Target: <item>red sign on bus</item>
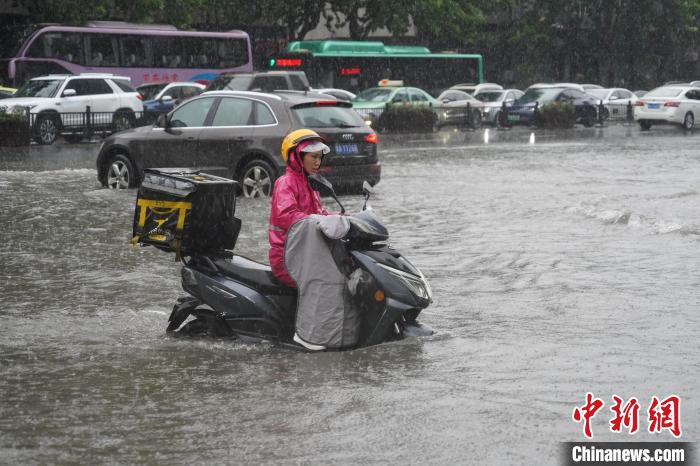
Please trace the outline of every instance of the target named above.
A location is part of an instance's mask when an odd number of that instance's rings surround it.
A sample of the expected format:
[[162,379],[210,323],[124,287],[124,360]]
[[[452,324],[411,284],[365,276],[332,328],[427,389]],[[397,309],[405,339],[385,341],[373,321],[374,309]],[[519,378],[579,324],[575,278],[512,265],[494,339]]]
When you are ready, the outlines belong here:
[[357,67],[351,67],[347,68],[343,67],[342,69],[341,67],[341,76],[353,76],[360,75],[361,73],[361,68]]

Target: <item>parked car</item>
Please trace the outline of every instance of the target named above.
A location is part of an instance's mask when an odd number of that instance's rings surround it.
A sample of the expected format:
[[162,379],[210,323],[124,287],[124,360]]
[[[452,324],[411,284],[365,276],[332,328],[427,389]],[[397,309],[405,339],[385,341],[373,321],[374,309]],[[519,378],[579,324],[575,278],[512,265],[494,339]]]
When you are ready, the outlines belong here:
[[503,89],[501,85],[494,83],[482,83],[478,84],[474,83],[464,83],[451,86],[450,89],[455,90],[459,90],[467,93],[471,95],[474,95],[479,92],[487,90],[496,90]]
[[264,72],[242,73],[223,73],[218,76],[207,85],[205,91],[224,90],[265,92],[272,92],[276,90],[288,90],[307,91],[311,89],[305,72],[301,71],[266,71]]
[[586,92],[585,88],[579,84],[573,83],[562,82],[560,83],[537,83],[530,86],[525,90],[525,93],[532,89],[555,88],[566,88],[575,89],[581,92]]
[[206,86],[202,84],[194,82],[171,82],[169,83],[150,83],[137,87],[137,91],[142,94],[144,100],[143,102],[144,112],[153,122],[158,115],[169,112],[177,105],[186,100],[202,93]]
[[556,102],[569,103],[574,106],[576,117],[576,122],[588,127],[593,125],[597,119],[597,108],[593,97],[579,90],[573,88],[559,87],[544,87],[540,88],[531,88],[519,99],[515,101],[513,105],[509,110],[508,119],[511,124],[535,124],[535,106],[541,107],[544,105]]
[[438,122],[444,119],[444,113],[441,103],[424,90],[413,87],[405,87],[402,81],[382,80],[379,87],[375,87],[367,89],[361,92],[353,99],[352,104],[353,108],[362,116],[368,125],[375,125],[386,108],[387,104],[396,105],[415,106],[426,106],[431,108],[436,112]]
[[[121,131],[135,126],[136,119],[143,110],[141,95],[129,85],[130,78],[103,74],[86,73],[78,75],[49,75],[32,79],[19,88],[11,98],[3,99],[1,106],[8,108],[17,106],[29,107],[32,117],[34,138],[41,144],[53,144],[60,133],[71,132],[70,136],[77,138],[76,132],[84,131],[89,123],[95,129],[107,129],[115,131]],[[92,115],[89,120],[84,116],[89,106]]]
[[693,129],[696,117],[700,116],[700,87],[672,85],[659,87],[648,92],[642,99],[638,100],[634,110],[634,118],[643,130],[649,130],[653,124],[673,123],[681,125],[685,130]]
[[312,128],[324,137],[332,151],[324,159],[321,171],[340,191],[361,192],[363,180],[376,184],[380,181],[381,169],[377,155],[377,136],[352,109],[350,103],[310,93],[284,92],[267,93],[226,91],[210,91],[186,101],[167,115],[160,116],[156,124],[118,133],[106,139],[97,158],[97,178],[103,186],[119,189],[136,187],[141,179],[144,168],[169,167],[205,168],[208,173],[225,176],[239,181],[244,197],[269,196],[275,180],[285,171],[285,164],[280,155],[281,141],[290,131],[301,128]]
[[330,88],[324,88],[322,89],[311,89],[312,92],[328,95],[340,100],[351,101],[357,96],[353,93],[342,89]]
[[607,89],[592,89],[588,90],[588,94],[594,97],[598,103],[602,102],[608,111],[609,117],[612,120],[624,120],[627,116],[628,106],[630,105],[634,106],[638,100],[637,96],[627,89],[621,88],[609,88]]
[[505,103],[508,108],[512,107],[515,101],[524,95],[523,91],[516,89],[506,89],[502,90],[488,90],[480,91],[474,96],[479,100],[483,102],[484,106],[483,110],[484,122],[496,125],[499,121],[501,111],[504,103]]
[[469,106],[472,120],[472,125],[477,128],[482,125],[484,103],[467,93],[459,90],[449,89],[440,94],[437,99],[441,103],[444,110],[441,114],[444,117],[438,121],[438,127],[450,125],[464,125],[467,119],[467,106]]

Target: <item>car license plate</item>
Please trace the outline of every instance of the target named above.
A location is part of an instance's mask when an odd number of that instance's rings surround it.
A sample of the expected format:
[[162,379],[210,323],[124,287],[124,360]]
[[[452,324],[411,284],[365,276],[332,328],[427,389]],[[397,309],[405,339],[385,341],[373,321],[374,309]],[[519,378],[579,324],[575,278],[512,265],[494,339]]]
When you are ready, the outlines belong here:
[[508,121],[519,121],[520,119],[520,115],[514,114],[509,114],[508,117]]
[[359,153],[358,146],[356,143],[335,143],[335,150],[336,154],[341,155],[351,155]]
[[647,106],[650,109],[658,109],[660,108],[660,104],[658,103],[648,103]]

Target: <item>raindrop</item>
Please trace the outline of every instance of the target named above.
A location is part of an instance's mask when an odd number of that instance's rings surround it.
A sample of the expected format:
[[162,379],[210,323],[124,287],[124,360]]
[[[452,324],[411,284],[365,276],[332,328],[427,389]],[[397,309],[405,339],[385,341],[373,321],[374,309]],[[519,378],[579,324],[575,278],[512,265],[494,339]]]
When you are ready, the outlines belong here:
[[535,136],[534,132],[531,132],[529,139],[529,144],[534,144],[535,142]]
[[484,143],[487,144],[489,143],[489,130],[487,127],[484,132]]

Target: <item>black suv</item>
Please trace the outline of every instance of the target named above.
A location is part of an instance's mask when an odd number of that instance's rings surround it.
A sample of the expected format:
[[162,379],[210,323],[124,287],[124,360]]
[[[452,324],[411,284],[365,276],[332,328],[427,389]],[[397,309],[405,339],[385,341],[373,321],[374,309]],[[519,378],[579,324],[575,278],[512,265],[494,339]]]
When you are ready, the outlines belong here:
[[267,71],[265,72],[243,73],[223,73],[218,76],[207,85],[205,91],[223,90],[264,92],[268,93],[278,90],[286,90],[307,91],[311,89],[305,72],[301,71]]
[[246,197],[269,196],[275,179],[285,171],[285,165],[280,154],[282,140],[290,131],[301,128],[313,129],[326,139],[331,152],[324,160],[321,172],[343,192],[361,192],[363,179],[375,185],[380,179],[381,167],[378,162],[376,134],[351,107],[349,102],[339,101],[319,94],[284,91],[270,93],[223,91],[211,91],[186,101],[167,115],[161,116],[156,124],[121,132],[106,139],[97,158],[98,179],[102,185],[117,189],[137,187],[144,168],[161,167],[178,167],[197,168],[210,173],[226,176],[239,181],[242,192]]

